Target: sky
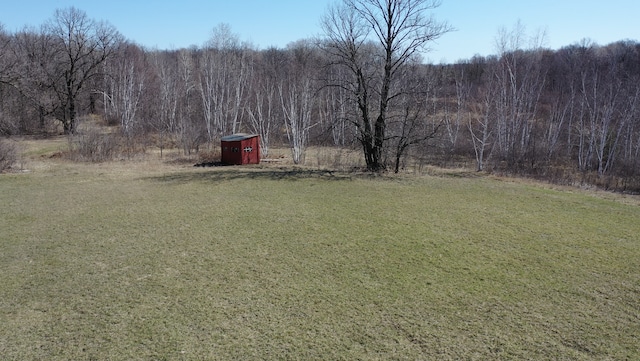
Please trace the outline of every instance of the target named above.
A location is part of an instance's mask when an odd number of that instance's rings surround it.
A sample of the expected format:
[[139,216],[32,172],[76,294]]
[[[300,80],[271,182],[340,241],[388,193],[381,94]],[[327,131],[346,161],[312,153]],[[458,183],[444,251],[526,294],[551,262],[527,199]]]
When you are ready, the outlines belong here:
[[[240,39],[260,49],[273,46],[281,48],[294,41],[322,35],[320,20],[329,6],[338,0],[0,0],[0,22],[8,32],[14,32],[26,26],[38,27],[53,17],[55,10],[73,7],[84,11],[91,19],[107,21],[128,39],[147,48],[176,49],[194,45],[201,47],[211,36],[212,30],[221,23],[227,24]],[[497,54],[496,39],[501,29],[512,30],[517,22],[523,25],[528,35],[544,34],[544,47],[555,49],[577,43],[584,39],[602,45],[621,40],[640,40],[640,24],[637,19],[640,12],[640,0],[442,0],[442,4],[431,13],[437,20],[445,21],[455,29],[432,44],[430,52],[424,55],[426,61],[434,63],[451,63],[478,55]]]

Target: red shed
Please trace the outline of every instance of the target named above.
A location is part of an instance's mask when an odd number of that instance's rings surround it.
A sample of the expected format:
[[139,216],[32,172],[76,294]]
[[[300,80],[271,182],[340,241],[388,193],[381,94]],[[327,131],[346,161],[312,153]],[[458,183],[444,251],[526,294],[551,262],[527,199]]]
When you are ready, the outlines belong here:
[[246,134],[240,133],[221,137],[221,163],[232,165],[255,164],[260,164],[259,136],[255,134]]

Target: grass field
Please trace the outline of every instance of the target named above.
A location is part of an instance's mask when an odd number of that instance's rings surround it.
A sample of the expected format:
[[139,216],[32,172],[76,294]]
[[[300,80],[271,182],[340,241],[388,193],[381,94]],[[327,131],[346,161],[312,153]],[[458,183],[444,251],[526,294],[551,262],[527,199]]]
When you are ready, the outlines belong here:
[[278,166],[202,168],[165,164],[155,167],[137,163],[74,164],[55,159],[33,166],[31,173],[0,174],[0,359],[6,360],[222,360],[226,359],[357,360],[423,359],[430,360],[640,360],[640,207],[619,197],[601,197],[582,191],[556,190],[538,185],[457,174],[434,176],[373,176]]

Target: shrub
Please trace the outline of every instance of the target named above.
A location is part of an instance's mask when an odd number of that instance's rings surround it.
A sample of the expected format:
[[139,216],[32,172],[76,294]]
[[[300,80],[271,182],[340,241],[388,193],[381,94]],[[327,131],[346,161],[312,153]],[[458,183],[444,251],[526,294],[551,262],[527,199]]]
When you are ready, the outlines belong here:
[[81,134],[74,135],[71,139],[71,153],[81,160],[93,162],[102,162],[111,160],[118,154],[119,144],[117,134],[102,133],[95,129],[90,129]]
[[219,162],[221,159],[221,152],[219,148],[215,148],[211,150],[200,151],[198,154],[199,161],[202,163],[212,163]]
[[0,138],[0,172],[11,168],[13,164],[17,162],[18,158],[18,154],[17,147],[11,142]]

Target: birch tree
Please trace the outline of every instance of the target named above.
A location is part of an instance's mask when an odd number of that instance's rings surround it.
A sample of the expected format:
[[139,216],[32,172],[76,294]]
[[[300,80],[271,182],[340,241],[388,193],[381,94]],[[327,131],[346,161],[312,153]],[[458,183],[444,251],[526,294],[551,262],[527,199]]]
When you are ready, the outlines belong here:
[[471,138],[476,164],[476,170],[480,172],[485,169],[485,165],[488,159],[487,151],[491,149],[493,134],[496,126],[495,123],[496,116],[495,111],[495,98],[499,92],[497,83],[492,76],[486,80],[485,84],[477,89],[469,105],[469,115],[467,121],[467,126]]
[[208,139],[210,141],[227,133],[235,133],[239,130],[242,119],[243,105],[246,95],[248,80],[251,75],[252,67],[250,53],[246,47],[240,43],[238,36],[232,33],[228,24],[219,24],[213,31],[211,37],[204,47],[199,72],[199,87]]
[[197,106],[197,95],[196,70],[194,60],[195,53],[194,49],[182,49],[178,51],[177,92],[179,95],[178,104],[177,129],[178,138],[181,144],[184,153],[190,155],[193,151],[197,152],[204,138],[195,115]]
[[266,158],[269,154],[270,140],[271,134],[277,123],[277,117],[282,113],[278,111],[281,100],[279,97],[279,83],[280,73],[279,69],[285,66],[286,59],[285,52],[272,48],[262,52],[260,58],[256,63],[254,70],[254,78],[249,90],[250,95],[247,103],[246,110],[249,117],[251,130],[260,136],[261,155]]
[[581,111],[578,122],[580,129],[579,136],[578,163],[581,170],[595,169],[600,176],[609,172],[614,165],[625,130],[629,127],[637,113],[640,89],[637,85],[625,80],[621,73],[620,62],[615,55],[605,50],[599,59],[594,57],[583,70],[581,76],[580,101]]
[[118,120],[124,136],[131,137],[138,126],[137,114],[140,103],[145,87],[146,75],[145,68],[144,55],[141,49],[132,44],[125,44],[106,66],[107,77],[106,82],[108,88],[105,93],[106,116]]
[[[349,95],[345,89],[341,87],[324,87],[319,94],[319,108],[318,112],[320,124],[325,128],[329,128],[333,145],[338,146],[344,146],[351,143],[353,139],[353,135],[351,131],[353,126],[349,119],[353,119],[353,111],[349,97]],[[344,69],[334,67],[328,69],[328,74],[325,75],[327,84],[337,84],[345,76]]]
[[178,92],[177,61],[175,56],[157,51],[154,51],[149,54],[149,63],[152,68],[154,76],[156,94],[147,98],[155,110],[153,119],[149,121],[150,125],[160,135],[160,152],[161,158],[165,143],[166,136],[176,131],[178,100]]
[[314,94],[313,76],[312,51],[309,44],[302,42],[298,42],[289,48],[290,60],[288,70],[279,82],[278,91],[284,117],[287,136],[291,149],[294,163],[297,164],[304,162],[304,155],[309,138],[309,132],[312,126],[314,126],[312,118],[312,111],[314,104],[313,92]]
[[[497,146],[501,156],[510,168],[522,166],[525,159],[532,146],[532,132],[538,113],[538,107],[545,80],[545,71],[541,66],[541,47],[544,36],[527,39],[525,29],[521,24],[517,23],[512,31],[501,29],[497,39],[497,47],[499,54],[498,65],[495,69],[494,76],[499,85],[499,91],[496,95],[495,101],[497,122],[496,136]],[[528,43],[530,47],[525,52],[524,48]]]

